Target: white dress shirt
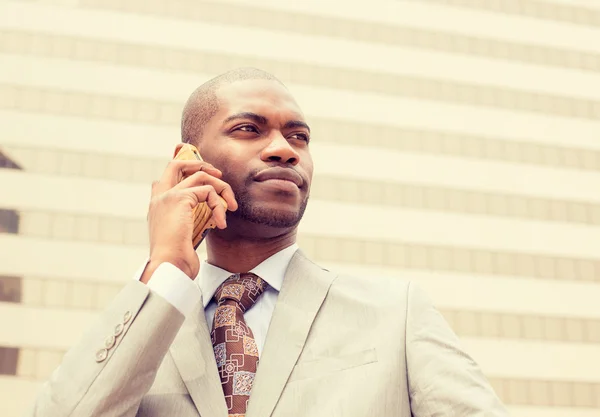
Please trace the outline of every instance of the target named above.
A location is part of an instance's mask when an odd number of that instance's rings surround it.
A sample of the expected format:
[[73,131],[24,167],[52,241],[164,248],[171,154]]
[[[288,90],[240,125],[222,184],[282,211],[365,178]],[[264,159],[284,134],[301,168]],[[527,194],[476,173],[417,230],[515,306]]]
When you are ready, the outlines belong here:
[[[213,296],[217,289],[232,273],[210,264],[205,260],[201,265],[199,273],[195,280],[191,280],[186,274],[170,263],[162,263],[154,272],[147,285],[151,290],[165,299],[187,317],[202,299],[206,320],[210,331],[216,308]],[[252,308],[243,315],[253,334],[260,354],[262,351],[270,322],[289,262],[298,248],[298,244],[293,244],[268,258],[250,271],[266,281],[269,285],[267,289]],[[134,279],[139,280],[146,265],[145,263],[135,274]]]

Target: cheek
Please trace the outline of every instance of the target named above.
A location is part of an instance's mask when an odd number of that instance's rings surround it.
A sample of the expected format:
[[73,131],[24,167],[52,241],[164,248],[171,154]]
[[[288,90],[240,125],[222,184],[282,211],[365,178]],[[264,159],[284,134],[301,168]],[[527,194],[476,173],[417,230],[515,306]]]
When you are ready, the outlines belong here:
[[251,159],[247,152],[244,152],[244,149],[239,146],[235,146],[236,144],[229,141],[223,140],[224,143],[220,146],[218,150],[211,153],[212,163],[219,169],[224,172],[226,171],[235,175],[241,173],[248,164]]
[[221,152],[217,153],[207,151],[209,152],[205,152],[206,156],[201,154],[204,160],[212,165],[223,173],[222,180],[228,182],[235,181],[235,178],[239,176],[238,172],[239,168],[239,164],[233,155]]
[[305,172],[306,176],[308,179],[310,183],[312,183],[313,173],[314,166],[313,165],[312,158],[308,157],[305,163],[302,164],[302,167]]
[[221,169],[223,175],[221,179],[225,182],[229,184],[234,190],[235,193],[237,187],[238,190],[239,188],[241,183],[239,174],[235,172],[230,169]]
[[307,176],[312,182],[313,174],[313,167],[311,164],[310,169],[307,169]]
[[221,179],[225,182],[230,185],[233,191],[236,195],[246,194],[247,187],[253,182],[253,174],[244,169],[240,169],[245,165],[238,164],[237,167],[235,164],[227,163],[218,168],[222,171],[223,175]]

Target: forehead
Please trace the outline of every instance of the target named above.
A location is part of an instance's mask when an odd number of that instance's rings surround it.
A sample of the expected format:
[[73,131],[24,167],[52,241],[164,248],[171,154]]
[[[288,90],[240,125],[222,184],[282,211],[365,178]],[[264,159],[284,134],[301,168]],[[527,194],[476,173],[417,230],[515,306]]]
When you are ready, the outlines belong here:
[[219,110],[217,114],[217,118],[225,118],[232,114],[243,112],[252,112],[269,118],[282,118],[300,120],[304,120],[304,116],[300,108],[293,97],[287,89],[277,81],[271,80],[259,80],[249,80],[237,81],[220,87],[216,92],[217,98],[219,102]]

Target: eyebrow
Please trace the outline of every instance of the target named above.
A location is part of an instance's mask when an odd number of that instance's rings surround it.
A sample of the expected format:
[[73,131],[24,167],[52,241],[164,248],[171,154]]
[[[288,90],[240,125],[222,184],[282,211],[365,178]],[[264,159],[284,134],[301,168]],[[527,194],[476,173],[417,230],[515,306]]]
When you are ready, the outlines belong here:
[[295,120],[291,121],[287,121],[283,127],[284,129],[303,128],[307,129],[310,134],[310,128],[307,123],[300,121]]
[[[268,119],[266,117],[250,112],[242,112],[230,116],[225,119],[223,123],[226,124],[232,121],[242,119],[249,119],[253,121],[258,124],[262,124],[264,125],[268,123]],[[292,120],[285,123],[283,127],[284,129],[301,128],[306,128],[310,133],[310,128],[307,123],[297,120]]]
[[267,124],[267,118],[251,112],[241,112],[243,113],[238,113],[230,116],[225,119],[223,123],[225,124],[230,122],[234,120],[243,119],[249,119],[253,121],[258,124]]

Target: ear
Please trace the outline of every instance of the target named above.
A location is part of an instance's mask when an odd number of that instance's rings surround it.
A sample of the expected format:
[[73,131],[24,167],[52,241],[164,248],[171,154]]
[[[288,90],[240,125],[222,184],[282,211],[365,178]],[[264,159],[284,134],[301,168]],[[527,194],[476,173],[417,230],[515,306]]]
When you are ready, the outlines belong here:
[[175,158],[175,157],[183,146],[184,146],[184,143],[179,143],[176,147],[174,151],[173,158]]

